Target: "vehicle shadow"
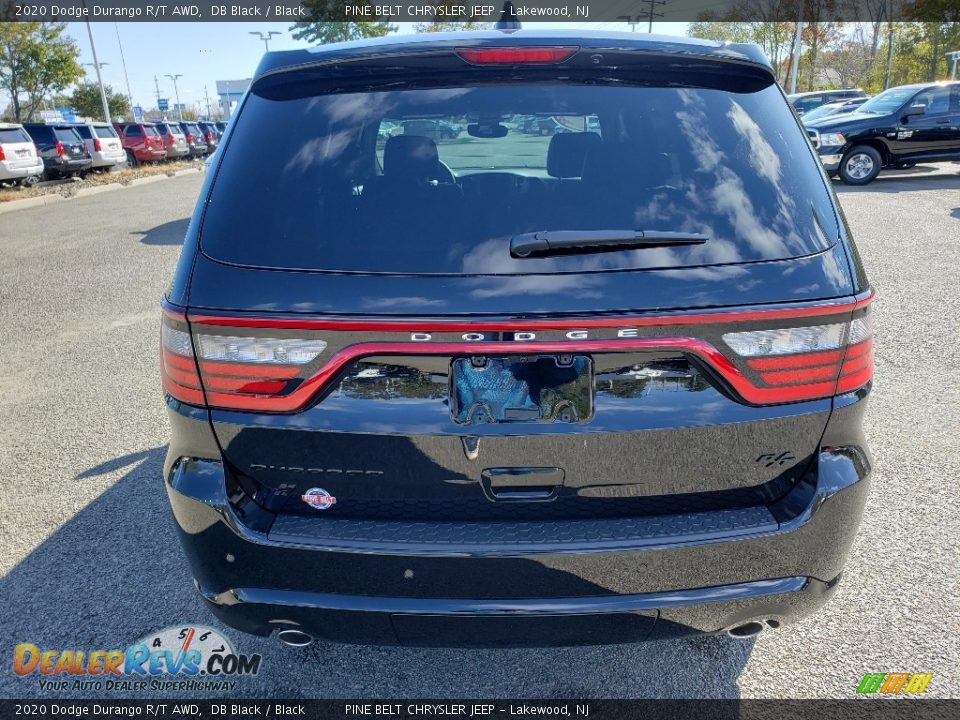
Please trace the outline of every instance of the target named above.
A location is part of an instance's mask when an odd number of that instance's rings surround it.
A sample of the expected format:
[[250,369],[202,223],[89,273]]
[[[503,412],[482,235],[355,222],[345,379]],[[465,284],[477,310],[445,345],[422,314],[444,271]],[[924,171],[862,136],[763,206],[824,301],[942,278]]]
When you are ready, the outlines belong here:
[[191,219],[188,217],[167,222],[147,230],[131,232],[130,235],[140,236],[140,242],[146,245],[159,246],[163,246],[182,245]]
[[[319,643],[304,649],[288,648],[274,639],[248,636],[223,626],[208,612],[193,589],[192,578],[180,548],[160,478],[165,447],[118,457],[76,474],[77,481],[128,468],[110,488],[66,522],[0,580],[0,605],[6,609],[0,644],[9,653],[17,643],[30,642],[43,649],[119,650],[162,628],[192,624],[214,627],[230,638],[239,653],[263,655],[259,675],[238,678],[230,697],[381,698],[397,697],[426,698],[616,698],[620,697],[739,698],[737,680],[752,651],[753,641],[739,641],[723,636],[631,645],[544,649],[462,650],[349,646]],[[54,691],[41,689],[36,674],[21,678],[10,672],[0,674],[0,697],[58,697]],[[184,693],[146,688],[143,692],[87,689],[69,691],[69,697],[185,697]],[[224,692],[190,692],[186,696],[224,696]]]

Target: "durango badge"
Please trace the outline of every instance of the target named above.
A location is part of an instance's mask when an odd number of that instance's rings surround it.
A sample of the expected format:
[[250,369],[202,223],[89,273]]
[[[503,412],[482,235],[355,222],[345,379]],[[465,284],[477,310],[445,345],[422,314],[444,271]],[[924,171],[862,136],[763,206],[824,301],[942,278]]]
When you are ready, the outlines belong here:
[[336,498],[332,496],[325,490],[321,488],[311,488],[304,493],[301,497],[303,501],[312,507],[319,510],[325,510],[336,503]]

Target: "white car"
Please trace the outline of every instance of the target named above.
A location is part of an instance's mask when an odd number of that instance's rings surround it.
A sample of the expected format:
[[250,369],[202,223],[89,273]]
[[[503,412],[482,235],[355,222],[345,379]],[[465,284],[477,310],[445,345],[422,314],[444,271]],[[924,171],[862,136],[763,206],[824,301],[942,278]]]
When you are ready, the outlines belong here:
[[16,124],[0,123],[0,183],[16,182],[23,185],[31,185],[39,181],[44,171],[44,163],[38,152],[35,144],[22,125]]
[[92,169],[110,168],[126,162],[126,154],[116,130],[109,124],[101,122],[76,123],[74,127],[83,139],[86,149],[92,160]]

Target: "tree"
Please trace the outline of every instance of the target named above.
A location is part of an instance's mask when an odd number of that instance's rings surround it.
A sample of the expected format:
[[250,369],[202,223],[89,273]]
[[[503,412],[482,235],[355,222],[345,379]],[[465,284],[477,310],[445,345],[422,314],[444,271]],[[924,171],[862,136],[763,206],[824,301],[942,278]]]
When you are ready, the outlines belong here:
[[493,23],[472,21],[458,22],[434,21],[427,23],[418,23],[414,25],[416,33],[445,32],[472,31],[486,30],[491,29]]
[[[303,0],[302,4],[309,20],[296,23],[289,28],[294,39],[323,44],[373,37],[381,37],[397,30],[397,27],[385,21],[374,21],[358,22],[348,21],[345,12],[345,5],[334,0]],[[358,6],[366,3],[358,2]]]
[[[80,83],[69,96],[60,96],[54,100],[55,104],[62,104],[73,108],[78,115],[103,119],[102,101],[98,83]],[[126,96],[114,92],[111,86],[105,84],[104,88],[110,113],[112,118],[129,115],[130,105]]]
[[66,23],[41,23],[5,22],[0,24],[0,89],[5,90],[12,100],[14,121],[22,122],[34,113],[48,94],[61,91],[82,77],[84,73],[78,62],[79,50],[72,39],[63,35],[66,28]]

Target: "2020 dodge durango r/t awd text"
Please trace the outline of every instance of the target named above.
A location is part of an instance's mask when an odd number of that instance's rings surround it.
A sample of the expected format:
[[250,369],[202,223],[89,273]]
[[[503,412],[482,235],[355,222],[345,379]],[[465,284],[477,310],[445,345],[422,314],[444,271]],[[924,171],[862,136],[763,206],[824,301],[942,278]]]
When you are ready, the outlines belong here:
[[[161,371],[173,430],[163,479],[198,590],[219,619],[243,631],[304,643],[315,637],[336,641],[414,645],[542,645],[633,641],[726,630],[742,637],[808,615],[826,602],[839,579],[865,503],[871,464],[860,423],[872,378],[871,290],[818,159],[758,48],[679,39],[522,31],[359,42],[266,55],[209,171],[163,311]],[[513,122],[529,115],[557,119],[566,132],[542,136],[522,133]],[[422,119],[463,127],[456,139],[406,133]],[[256,152],[266,132],[275,139],[271,153]]]

